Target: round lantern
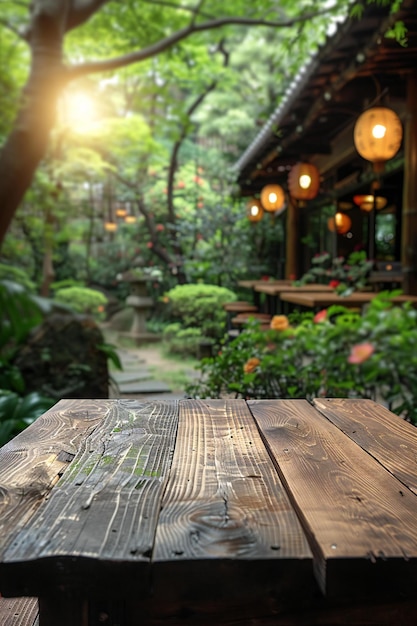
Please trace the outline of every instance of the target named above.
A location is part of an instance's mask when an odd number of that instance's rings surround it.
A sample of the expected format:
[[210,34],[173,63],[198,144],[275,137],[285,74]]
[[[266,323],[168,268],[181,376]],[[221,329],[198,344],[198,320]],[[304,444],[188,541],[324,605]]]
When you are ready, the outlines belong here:
[[346,234],[350,229],[352,224],[351,220],[347,215],[343,213],[337,212],[334,216],[328,219],[328,228],[331,232],[335,232],[335,231],[339,234]]
[[373,107],[361,114],[356,123],[354,129],[354,144],[359,154],[365,159],[374,163],[374,169],[377,171],[382,169],[384,162],[394,157],[400,148],[403,132],[400,119],[394,111],[385,107]]
[[366,195],[356,195],[353,199],[355,204],[359,206],[361,210],[369,212],[376,208],[376,210],[380,210],[384,208],[387,204],[387,199],[381,196],[374,196],[370,194]]
[[107,221],[106,223],[105,221],[104,227],[107,232],[115,232],[117,229],[117,225],[115,222]]
[[285,202],[285,194],[283,189],[280,185],[272,184],[270,185],[266,185],[262,190],[260,196],[261,203],[264,209],[270,212],[274,212],[282,208]]
[[247,203],[247,216],[250,221],[256,222],[261,220],[263,216],[264,210],[259,200],[253,199]]
[[318,169],[314,165],[307,163],[298,163],[292,167],[288,177],[288,184],[290,195],[297,200],[310,200],[316,197],[319,187],[320,182]]

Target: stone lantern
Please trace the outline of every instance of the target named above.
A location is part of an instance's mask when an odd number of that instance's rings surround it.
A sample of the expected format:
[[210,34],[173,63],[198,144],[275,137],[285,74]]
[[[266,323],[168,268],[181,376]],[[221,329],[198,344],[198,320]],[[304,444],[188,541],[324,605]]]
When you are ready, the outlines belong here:
[[148,295],[147,286],[148,278],[142,268],[138,267],[128,271],[122,274],[119,279],[126,282],[130,283],[130,294],[126,300],[126,304],[133,308],[133,320],[129,335],[136,340],[137,344],[160,339],[153,333],[146,332],[146,322],[148,315],[154,304],[153,299]]

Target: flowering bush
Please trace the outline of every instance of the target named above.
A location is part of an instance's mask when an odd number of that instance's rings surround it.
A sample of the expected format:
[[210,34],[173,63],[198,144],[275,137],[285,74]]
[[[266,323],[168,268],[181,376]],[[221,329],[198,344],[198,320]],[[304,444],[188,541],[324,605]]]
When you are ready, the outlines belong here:
[[364,251],[352,252],[347,259],[343,257],[332,258],[328,252],[324,252],[313,257],[311,261],[312,265],[309,271],[304,274],[296,284],[301,285],[314,282],[331,285],[338,293],[347,295],[356,289],[363,288],[367,283],[367,279],[372,268],[373,262],[368,260]]
[[408,303],[400,307],[391,305],[390,296],[399,292],[383,292],[374,299],[362,315],[340,306],[333,306],[316,314],[306,313],[293,325],[291,315],[286,324],[282,319],[279,329],[273,320],[269,330],[261,331],[258,323],[252,320],[237,338],[224,346],[216,357],[203,360],[200,365],[201,379],[186,390],[193,397],[221,397],[232,394],[236,397],[251,398],[280,398],[353,397],[370,398],[386,404],[388,408],[417,424],[417,312]]

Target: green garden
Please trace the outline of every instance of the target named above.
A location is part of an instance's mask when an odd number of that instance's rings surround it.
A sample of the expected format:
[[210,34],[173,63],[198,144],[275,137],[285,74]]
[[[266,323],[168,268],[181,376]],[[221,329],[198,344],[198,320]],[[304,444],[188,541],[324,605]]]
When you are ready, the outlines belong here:
[[[362,313],[334,306],[320,315],[295,310],[265,330],[252,320],[233,341],[227,336],[224,303],[249,297],[237,281],[248,278],[285,276],[286,223],[272,214],[256,224],[247,218],[247,202],[236,182],[235,163],[276,107],[304,62],[323,45],[329,24],[347,16],[360,21],[363,5],[337,0],[325,8],[320,0],[283,1],[261,0],[249,5],[244,0],[179,2],[135,0],[124,3],[99,1],[56,3],[1,0],[0,32],[0,446],[64,396],[90,392],[95,381],[108,385],[108,366],[118,367],[117,346],[106,342],[102,329],[119,319],[125,332],[130,332],[135,314],[128,302],[133,287],[125,277],[133,272],[142,279],[150,304],[146,316],[146,332],[156,337],[165,351],[179,359],[199,359],[204,346],[212,355],[200,360],[201,378],[186,390],[192,396],[261,398],[368,397],[383,402],[406,419],[416,423],[417,342],[416,311],[409,305],[393,306],[386,291]],[[340,281],[339,293],[366,287],[371,265],[363,253],[342,261],[334,254],[314,256],[306,241],[311,266],[295,283]],[[89,349],[76,355],[60,345],[60,337],[73,332],[71,319],[79,323],[78,341]],[[35,335],[40,341],[29,355],[28,344]],[[389,36],[401,38],[401,26],[396,24]],[[395,10],[399,2],[387,2]],[[54,315],[57,326],[48,325]]]

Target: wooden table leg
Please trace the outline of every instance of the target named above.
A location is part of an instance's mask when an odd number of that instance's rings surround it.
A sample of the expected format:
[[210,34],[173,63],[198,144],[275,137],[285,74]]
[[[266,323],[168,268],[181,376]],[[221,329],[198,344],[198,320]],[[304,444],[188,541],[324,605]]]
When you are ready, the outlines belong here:
[[56,591],[53,595],[39,598],[39,626],[88,626],[88,601],[80,596]]

